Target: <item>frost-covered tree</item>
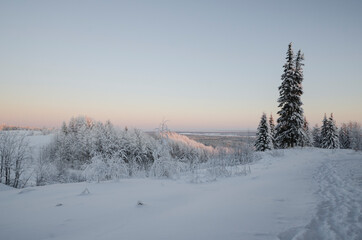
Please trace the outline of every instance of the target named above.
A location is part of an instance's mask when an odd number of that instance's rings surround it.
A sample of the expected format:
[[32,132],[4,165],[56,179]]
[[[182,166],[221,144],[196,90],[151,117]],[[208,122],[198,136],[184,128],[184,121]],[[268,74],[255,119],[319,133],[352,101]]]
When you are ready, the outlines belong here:
[[275,125],[274,120],[272,114],[270,114],[269,121],[270,133],[272,140],[273,148],[277,148],[277,146],[275,138]]
[[355,122],[349,122],[348,124],[344,123],[342,124],[340,129],[339,131],[339,135],[340,147],[346,149],[362,150],[362,133],[361,126],[359,123]]
[[333,114],[332,113],[328,119],[327,119],[326,115],[324,116],[322,128],[321,132],[322,144],[322,148],[333,149],[339,148],[339,139],[337,129],[335,122],[333,118]]
[[343,123],[340,128],[339,132],[339,136],[340,148],[344,149],[348,149],[351,148],[351,138],[350,140],[351,134],[350,129],[346,123]]
[[303,114],[302,103],[300,98],[303,92],[302,88],[303,74],[303,65],[304,55],[299,51],[294,61],[294,54],[292,48],[292,44],[290,43],[288,48],[286,60],[287,60],[284,66],[284,72],[281,78],[282,82],[279,88],[280,97],[278,99],[280,111],[278,111],[279,117],[277,121],[276,132],[276,140],[278,147],[283,148],[292,147],[300,145],[303,134]]
[[324,148],[324,144],[325,140],[323,139],[327,138],[327,131],[329,123],[325,112],[322,122],[322,126],[321,127],[320,134],[321,148]]
[[358,150],[362,150],[362,131],[361,126],[359,123],[355,122],[351,122],[349,123],[351,136],[351,148],[357,151]]
[[65,122],[63,122],[61,127],[61,131],[64,135],[68,134],[68,130],[67,126]]
[[313,141],[313,146],[319,148],[321,147],[321,130],[317,124],[313,127],[312,133]]
[[256,151],[262,151],[269,150],[273,149],[272,142],[272,140],[268,123],[267,118],[265,113],[263,113],[258,127],[257,130],[257,134],[255,143],[254,147],[255,146]]
[[180,165],[171,155],[170,151],[171,147],[170,148],[169,134],[170,132],[166,123],[166,121],[163,121],[158,129],[157,136],[158,145],[153,153],[154,158],[154,162],[151,167],[150,171],[150,175],[154,177],[166,177],[171,178],[174,176],[179,174],[181,169]]
[[23,132],[0,131],[0,160],[1,158],[0,167],[0,183],[11,186],[15,188],[20,188],[24,186],[27,180],[26,179],[22,179],[22,175],[26,169],[26,165],[29,165],[32,157],[30,147],[25,135]]
[[231,162],[245,165],[244,158],[252,156],[251,152],[243,150],[241,154],[231,147],[225,150],[225,159],[220,159],[217,154],[218,150],[213,147],[204,145],[185,136],[169,131],[164,122],[157,133],[148,134],[136,129],[129,129],[121,130],[114,127],[110,121],[103,123],[93,121],[85,117],[74,117],[59,130],[50,144],[44,148],[35,163],[35,168],[36,185],[43,185],[56,182],[75,182],[87,180],[98,181],[117,179],[123,177],[164,177],[173,178],[184,172],[191,172],[197,176],[200,165],[207,167],[207,163],[211,158],[217,162],[229,161],[225,166],[232,166]]
[[311,147],[313,144],[313,137],[311,132],[309,128],[309,123],[306,118],[307,117],[304,117],[303,128],[303,134],[304,132],[302,139],[301,146]]

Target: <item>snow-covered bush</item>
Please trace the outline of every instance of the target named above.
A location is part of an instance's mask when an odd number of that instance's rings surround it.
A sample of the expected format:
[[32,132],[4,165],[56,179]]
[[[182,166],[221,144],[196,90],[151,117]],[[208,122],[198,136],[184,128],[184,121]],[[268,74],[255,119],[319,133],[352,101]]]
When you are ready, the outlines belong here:
[[124,161],[128,164],[128,171],[130,176],[146,175],[147,176],[154,161],[154,152],[156,148],[157,143],[155,139],[148,135],[137,129],[129,130],[121,132],[121,141],[123,157]]
[[203,144],[195,141],[191,139],[186,136],[173,132],[169,131],[163,131],[165,132],[160,132],[156,135],[156,139],[161,139],[168,142],[168,146],[171,157],[179,160],[185,162],[193,162],[196,158],[200,162],[206,162],[209,158],[214,152],[214,148],[210,146],[206,146]]
[[214,180],[220,177],[225,177],[237,175],[247,175],[250,171],[250,165],[254,160],[258,159],[258,155],[255,154],[254,145],[253,147],[254,141],[248,136],[245,141],[239,143],[232,146],[228,148],[216,148],[213,157],[202,167],[206,167],[209,180]]
[[92,158],[91,163],[87,165],[83,173],[86,180],[91,181],[98,181],[98,182],[106,180],[112,180],[127,177],[128,175],[128,169],[125,162],[120,158],[116,157],[110,158],[111,159],[106,159],[99,155]]
[[61,130],[54,136],[54,140],[43,149],[36,162],[36,185],[42,185],[54,182],[97,181],[112,180],[121,178],[134,177],[177,178],[183,174],[192,173],[197,178],[201,168],[208,169],[215,176],[227,176],[236,172],[233,168],[238,165],[244,165],[253,161],[254,153],[252,141],[242,142],[236,146],[215,149],[168,130],[166,125],[162,125],[159,131],[152,136],[136,129],[132,130],[116,130],[108,120],[105,124],[84,117],[72,118],[68,124],[63,123]]
[[99,156],[95,156],[92,160],[90,164],[85,167],[84,174],[86,179],[91,181],[94,180],[98,181],[109,180],[107,179],[108,171],[108,167],[103,158]]
[[170,141],[169,137],[171,134],[167,127],[165,123],[162,123],[156,135],[156,139],[157,143],[156,147],[153,153],[154,161],[151,167],[150,172],[150,176],[160,178],[158,177],[174,178],[178,177],[182,171],[185,164],[184,165],[181,161],[177,161],[178,155],[174,153],[181,153],[178,151],[176,152],[171,150],[175,149],[179,149],[179,145],[175,144],[175,141]]
[[155,155],[155,160],[152,166],[151,167],[149,175],[152,177],[161,178],[177,178],[179,177],[181,172],[183,172],[186,168],[186,164],[176,160],[171,157],[170,157],[169,153],[165,152],[157,152]]
[[58,169],[57,169],[55,164],[50,160],[50,146],[46,146],[39,149],[39,153],[37,158],[35,159],[34,164],[35,179],[35,183],[37,186],[41,186],[58,182]]

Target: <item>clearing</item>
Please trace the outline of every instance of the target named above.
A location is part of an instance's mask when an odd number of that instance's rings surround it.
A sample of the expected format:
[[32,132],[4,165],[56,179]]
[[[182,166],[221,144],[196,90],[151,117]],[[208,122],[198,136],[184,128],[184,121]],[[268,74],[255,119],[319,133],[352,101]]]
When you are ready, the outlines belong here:
[[199,239],[223,239],[227,240],[279,239],[283,240],[294,239],[362,239],[362,153],[346,150],[325,150],[309,148],[307,149],[279,150],[261,154],[262,158],[251,165],[251,173],[247,175],[220,179],[216,181],[197,184],[188,183],[184,177],[178,180],[156,179],[123,179],[115,182],[60,184],[22,189],[11,189],[0,184],[0,239],[78,239],[124,239],[128,240],[141,239]]

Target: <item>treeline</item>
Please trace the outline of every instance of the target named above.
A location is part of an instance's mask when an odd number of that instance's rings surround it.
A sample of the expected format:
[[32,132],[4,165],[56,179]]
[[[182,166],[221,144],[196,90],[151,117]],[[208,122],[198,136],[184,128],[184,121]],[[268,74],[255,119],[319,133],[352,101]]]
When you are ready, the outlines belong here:
[[292,49],[292,44],[290,43],[287,50],[286,62],[283,67],[284,71],[281,77],[282,82],[279,88],[279,96],[278,101],[280,109],[278,112],[277,124],[275,125],[272,115],[268,120],[265,113],[263,113],[257,130],[257,135],[255,143],[255,147],[257,151],[262,151],[279,148],[302,147],[311,146],[330,149],[342,148],[349,149],[362,150],[361,141],[361,126],[357,123],[342,124],[339,133],[332,113],[329,118],[325,115],[320,129],[317,125],[310,132],[309,124],[303,112],[301,97],[303,93],[302,83],[304,79],[303,73],[304,59],[304,54],[299,50],[295,56]]
[[345,149],[362,150],[362,129],[360,124],[356,122],[342,123],[338,131],[333,119],[333,114],[331,117],[327,119],[326,116],[324,117],[322,127],[315,126],[312,131],[313,141],[313,145],[314,147],[334,149],[337,148]]
[[170,131],[165,124],[161,124],[157,132],[151,135],[136,129],[128,129],[120,130],[115,128],[109,120],[105,124],[86,117],[77,117],[71,119],[68,123],[64,122],[59,130],[54,135],[51,142],[43,147],[35,154],[31,148],[24,132],[18,131],[0,131],[0,146],[1,168],[0,182],[18,188],[28,185],[45,185],[55,183],[61,183],[87,181],[102,181],[122,178],[141,177],[168,178],[176,178],[186,174],[190,174],[196,179],[201,175],[213,178],[235,174],[245,173],[245,168],[236,167],[250,163],[254,159],[252,141],[240,142],[240,144],[231,148],[215,148],[206,146],[187,137]]
[[[362,150],[362,129],[360,124],[356,122],[343,123],[339,129],[337,127],[332,113],[328,118],[324,116],[321,127],[317,125],[310,130],[308,121],[304,119],[302,130],[302,136],[295,146],[306,147],[313,147],[329,149],[339,149],[337,148],[345,149]],[[265,113],[263,113],[260,123],[258,127],[258,132],[255,144],[256,151],[263,151],[280,148],[277,141],[275,133],[273,118],[271,114],[268,121]]]
[[53,129],[42,128],[30,127],[13,126],[11,125],[2,124],[1,126],[0,124],[0,130],[5,131],[23,130],[30,131],[42,131],[44,133],[48,133],[52,131]]
[[40,171],[37,180],[37,185],[42,185],[51,182],[74,182],[88,180],[95,180],[100,181],[126,177],[144,176],[169,177],[182,168],[182,163],[187,164],[192,161],[203,162],[207,161],[212,154],[212,150],[204,146],[198,146],[187,144],[193,140],[188,139],[188,142],[174,141],[176,135],[170,132],[164,127],[159,130],[157,134],[153,137],[137,129],[129,130],[116,130],[109,120],[105,123],[97,122],[85,117],[77,117],[70,120],[68,124],[63,123],[61,129],[52,142],[47,148],[43,150],[42,161],[55,166],[53,170],[53,175],[49,177],[49,171]]

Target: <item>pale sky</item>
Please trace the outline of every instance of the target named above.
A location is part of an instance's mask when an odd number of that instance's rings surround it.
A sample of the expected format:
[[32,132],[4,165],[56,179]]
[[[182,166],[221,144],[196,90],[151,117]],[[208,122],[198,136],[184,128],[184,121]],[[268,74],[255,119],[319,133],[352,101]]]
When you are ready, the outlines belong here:
[[133,127],[149,130],[156,128],[163,119],[167,119],[169,127],[173,130],[255,130],[263,112],[272,113],[276,119],[278,91],[288,44],[292,41],[295,54],[301,48],[305,55],[303,107],[306,115],[312,125],[321,122],[324,114],[333,112],[337,123],[352,121],[362,122],[362,1],[138,1],[4,1],[0,5],[0,124],[42,127],[56,127],[73,116],[86,115],[100,121],[111,120],[115,125]]

